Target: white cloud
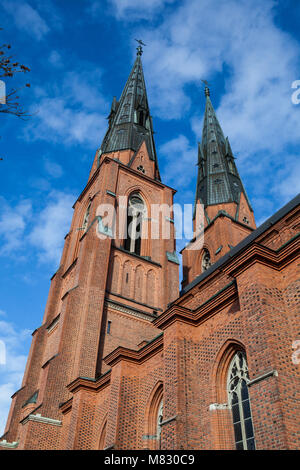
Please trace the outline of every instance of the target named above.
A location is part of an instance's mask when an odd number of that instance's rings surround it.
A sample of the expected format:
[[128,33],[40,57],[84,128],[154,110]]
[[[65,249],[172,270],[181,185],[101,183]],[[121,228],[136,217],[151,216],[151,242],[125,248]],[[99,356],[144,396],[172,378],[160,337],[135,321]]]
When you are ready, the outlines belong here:
[[29,243],[37,249],[37,254],[40,261],[54,263],[58,264],[62,253],[64,238],[69,229],[70,224],[73,211],[72,209],[75,199],[74,195],[57,191],[52,191],[48,197],[46,206],[40,213],[36,223],[28,237]]
[[6,0],[2,2],[2,4],[7,13],[13,16],[16,26],[20,29],[26,32],[40,41],[49,31],[49,27],[43,18],[39,15],[38,11],[32,8],[27,2],[23,1],[18,1]]
[[[283,192],[290,197],[296,194],[297,184],[288,187],[284,182],[277,192],[272,192],[272,184],[279,184],[278,176],[283,173],[287,176],[291,170],[290,163],[290,146],[298,147],[300,142],[300,107],[291,104],[292,82],[299,78],[300,44],[279,27],[275,19],[277,2],[270,0],[261,1],[235,0],[185,0],[164,16],[159,17],[159,12],[152,23],[140,23],[133,37],[141,37],[148,46],[143,55],[143,61],[151,109],[153,114],[163,119],[178,119],[189,118],[197,139],[201,139],[204,99],[201,79],[207,79],[211,84],[211,98],[225,134],[229,136],[239,169],[246,185],[259,201],[268,192],[272,194],[277,204],[282,204]],[[224,91],[218,107],[214,98],[214,85],[224,81]],[[191,116],[191,95],[196,98],[199,111]],[[197,148],[193,143],[194,153],[187,153],[191,158],[190,165],[194,165],[197,160]],[[182,167],[180,179],[189,178],[190,166]],[[193,114],[196,107],[193,101]]]
[[89,112],[83,109],[79,110],[75,110],[71,108],[66,100],[59,98],[46,98],[41,100],[36,108],[38,113],[35,119],[35,125],[32,121],[25,132],[26,139],[31,140],[45,140],[55,142],[59,142],[65,145],[86,144],[91,148],[96,148],[104,134],[107,126],[106,118],[95,112]]
[[31,339],[31,335],[29,330],[18,330],[12,323],[0,320],[0,340],[5,344],[6,356],[5,364],[0,364],[0,436],[3,434],[11,402],[11,395],[20,388],[25,367]]
[[26,225],[32,214],[32,205],[30,200],[22,200],[14,207],[7,203],[4,198],[0,198],[0,235],[3,239],[0,250],[0,255],[7,255],[19,249],[23,243],[24,234]]
[[48,174],[54,178],[60,178],[63,174],[63,170],[61,166],[52,160],[48,159],[45,159],[44,166],[45,164],[45,168]]
[[[47,18],[47,21],[51,28],[52,29],[60,31],[62,30],[64,26],[63,17],[61,13],[60,7],[61,5],[59,7],[51,0],[35,0],[35,3],[36,7],[43,16]],[[62,2],[56,2],[58,5]]]
[[163,144],[159,149],[159,154],[165,157],[165,173],[162,180],[175,187],[181,187],[182,190],[187,189],[196,173],[196,167],[191,167],[192,161],[196,166],[197,158],[197,154],[194,146],[191,146],[187,138],[183,134]]
[[107,128],[107,122],[106,118],[109,113],[109,104],[106,100],[101,92],[101,80],[102,74],[101,70],[97,69],[90,70],[90,65],[86,65],[83,72],[66,72],[62,83],[51,83],[45,88],[37,88],[36,93],[36,102],[32,107],[30,111],[33,115],[26,128],[24,128],[24,135],[27,140],[44,140],[62,143],[66,145],[83,144],[94,149],[98,146]]
[[273,192],[277,191],[282,198],[283,204],[289,200],[294,196],[300,192],[300,166],[299,155],[289,155],[289,165],[285,168],[278,171],[278,179],[273,186]]
[[72,206],[75,200],[75,196],[71,194],[60,191],[52,191],[43,198],[46,202],[43,208],[37,210],[32,207],[31,201],[25,200],[20,202],[14,206],[1,197],[0,231],[0,235],[3,239],[0,252],[0,256],[13,257],[17,255],[19,260],[22,254],[45,263],[58,264],[62,252],[64,237],[69,229],[73,211]]
[[[166,5],[174,3],[175,0],[110,0],[111,7],[114,14],[118,19],[129,21],[134,21],[142,19],[151,19],[156,14],[162,10]],[[94,16],[99,15],[103,9],[103,2],[100,0],[93,0],[87,9],[88,13]]]
[[55,67],[60,68],[63,66],[63,62],[61,54],[59,54],[56,50],[52,50],[50,54],[48,59],[51,65]]
[[[180,3],[180,7],[176,8],[168,14],[158,26],[145,25],[139,28],[138,33],[149,46],[145,52],[143,58],[146,77],[150,77],[147,83],[152,111],[164,119],[183,118],[191,105],[190,90],[185,87],[192,84],[198,86],[201,94],[201,79],[206,78],[214,84],[215,77],[219,75],[226,79],[224,94],[217,112],[225,131],[230,137],[236,151],[248,155],[255,151],[268,149],[272,151],[281,149],[287,142],[299,142],[300,128],[299,109],[291,104],[291,82],[297,78],[300,47],[291,37],[277,27],[274,20],[275,3],[271,0],[253,2],[232,0],[188,0]],[[199,106],[198,120],[202,118],[203,110]],[[118,6],[122,9],[123,1]],[[212,85],[212,101],[214,92]]]

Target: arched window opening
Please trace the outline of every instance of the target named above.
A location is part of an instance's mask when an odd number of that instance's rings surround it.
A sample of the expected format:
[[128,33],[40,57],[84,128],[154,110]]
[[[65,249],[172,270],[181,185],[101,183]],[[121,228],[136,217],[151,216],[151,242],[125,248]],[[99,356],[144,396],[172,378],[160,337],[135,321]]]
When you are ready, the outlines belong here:
[[138,116],[138,124],[142,126],[144,126],[144,115],[143,111],[139,111]]
[[99,445],[99,450],[103,450],[105,446],[106,434],[106,432],[107,422],[105,422],[102,429],[100,436]]
[[236,448],[238,450],[255,450],[255,443],[250,402],[248,388],[249,376],[247,362],[245,353],[239,350],[234,356],[229,367],[227,382],[227,386],[229,405],[232,411],[232,415]]
[[202,257],[202,272],[206,271],[211,265],[211,259],[209,251],[206,249],[205,248]]
[[82,225],[82,230],[85,231],[87,230],[89,218],[91,205],[91,202],[90,202],[85,213]]
[[86,232],[88,225],[89,218],[91,205],[91,201],[90,201],[87,208],[83,219],[82,224],[76,231],[76,236],[72,262],[77,258],[79,250],[79,245],[80,239],[82,236],[84,232]]
[[130,196],[128,204],[127,217],[127,231],[126,229],[124,248],[128,251],[135,254],[140,255],[141,253],[141,244],[142,226],[142,222],[145,211],[145,205],[142,199],[139,195],[135,193]]
[[145,426],[144,433],[148,438],[146,445],[148,449],[157,450],[161,448],[162,436],[163,414],[163,410],[164,406],[163,401],[163,385],[160,381],[153,390],[146,410],[145,421]]
[[158,445],[158,449],[161,449],[161,434],[163,418],[163,399],[162,399],[159,406],[157,416],[157,433],[156,431]]

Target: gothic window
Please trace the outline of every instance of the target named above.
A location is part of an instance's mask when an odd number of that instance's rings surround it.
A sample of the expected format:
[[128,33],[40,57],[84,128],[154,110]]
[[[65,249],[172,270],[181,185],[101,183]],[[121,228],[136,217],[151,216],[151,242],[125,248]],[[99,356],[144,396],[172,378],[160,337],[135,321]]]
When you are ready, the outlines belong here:
[[86,231],[88,224],[89,217],[91,205],[91,202],[90,202],[85,213],[82,225],[82,229],[85,231]]
[[149,438],[147,445],[150,450],[157,450],[161,448],[162,427],[163,419],[163,385],[160,381],[156,386],[153,391],[146,410],[144,434]]
[[72,262],[77,258],[79,249],[79,242],[84,232],[86,232],[88,225],[89,218],[91,205],[91,201],[90,201],[87,208],[83,219],[82,224],[76,231],[77,234],[75,240],[75,244],[73,253],[73,257]]
[[206,271],[211,265],[211,260],[209,251],[206,249],[205,248],[202,257],[202,272]]
[[157,433],[158,448],[161,449],[161,435],[163,416],[163,400],[161,400],[158,410],[157,419]]
[[99,450],[103,450],[105,446],[106,434],[107,422],[105,422],[102,429],[100,436],[99,445]]
[[234,356],[231,362],[228,373],[227,386],[229,405],[232,411],[233,424],[234,430],[236,449],[239,450],[255,450],[255,444],[253,427],[249,396],[248,387],[249,378],[247,362],[245,352],[239,351]]
[[128,251],[135,254],[140,255],[141,251],[141,240],[142,222],[143,216],[145,212],[145,207],[144,203],[142,199],[139,195],[135,193],[130,196],[128,204],[127,217],[127,231],[126,229],[124,248]]
[[249,221],[247,217],[245,216],[243,217],[243,221],[245,224],[249,224]]
[[144,126],[144,115],[143,111],[140,111],[138,115],[138,124],[142,126]]

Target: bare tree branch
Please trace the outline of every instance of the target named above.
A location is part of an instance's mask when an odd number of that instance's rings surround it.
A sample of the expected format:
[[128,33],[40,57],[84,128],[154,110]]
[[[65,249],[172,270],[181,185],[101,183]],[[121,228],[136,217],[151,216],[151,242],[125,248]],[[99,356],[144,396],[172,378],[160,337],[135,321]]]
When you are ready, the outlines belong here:
[[31,116],[26,110],[24,110],[19,101],[19,97],[17,93],[24,88],[31,86],[27,82],[24,86],[17,88],[13,88],[7,89],[7,81],[14,77],[17,73],[27,73],[31,70],[26,66],[18,62],[13,60],[13,56],[8,52],[11,48],[11,44],[4,44],[0,46],[0,78],[5,84],[4,96],[1,97],[0,109],[0,113],[11,114],[16,116],[24,120]]

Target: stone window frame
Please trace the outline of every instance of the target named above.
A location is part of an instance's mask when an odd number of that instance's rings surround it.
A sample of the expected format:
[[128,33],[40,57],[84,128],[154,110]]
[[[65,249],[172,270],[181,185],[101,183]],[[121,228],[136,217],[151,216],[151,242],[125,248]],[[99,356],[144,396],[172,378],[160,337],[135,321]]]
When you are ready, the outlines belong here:
[[249,393],[248,386],[249,380],[250,382],[249,376],[247,360],[245,352],[241,350],[237,350],[231,360],[229,367],[228,366],[227,381],[228,407],[231,408],[234,431],[236,450],[255,450],[255,438]]
[[[142,226],[143,220],[147,215],[147,206],[143,198],[139,192],[134,192],[129,195],[128,200],[127,208],[126,229],[126,237],[124,243],[124,247],[128,252],[140,255],[141,251],[141,244]],[[132,201],[134,198],[139,199],[142,203],[133,203]],[[139,224],[140,225],[139,232],[141,237],[137,237],[137,228]],[[131,223],[131,231],[130,235],[128,228]]]
[[[204,248],[202,252],[201,259],[201,271],[202,273],[206,271],[212,264],[210,252],[208,249],[209,248]],[[206,256],[206,259],[208,254],[209,258],[208,263],[206,260],[206,264],[204,264],[204,260]]]

